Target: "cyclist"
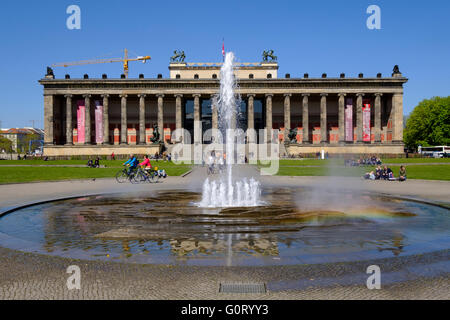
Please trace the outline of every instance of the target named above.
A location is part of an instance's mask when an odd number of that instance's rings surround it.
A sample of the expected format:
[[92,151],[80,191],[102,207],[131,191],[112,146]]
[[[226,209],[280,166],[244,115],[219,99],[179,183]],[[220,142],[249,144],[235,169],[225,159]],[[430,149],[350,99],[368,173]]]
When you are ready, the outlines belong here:
[[135,170],[139,163],[136,157],[132,154],[131,153],[129,160],[124,163],[123,165],[125,166],[129,166],[127,173],[129,176],[133,170]]
[[146,156],[145,154],[143,162],[139,163],[138,165],[144,168],[146,174],[149,175],[149,171],[153,168],[152,167],[151,163],[147,154]]

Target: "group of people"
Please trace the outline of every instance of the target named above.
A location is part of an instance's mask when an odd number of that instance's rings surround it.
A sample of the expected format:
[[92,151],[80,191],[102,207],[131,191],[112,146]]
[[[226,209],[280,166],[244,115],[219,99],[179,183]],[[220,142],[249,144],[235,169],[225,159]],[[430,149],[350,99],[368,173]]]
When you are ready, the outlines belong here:
[[208,173],[209,174],[210,174],[214,173],[216,168],[220,171],[223,171],[226,161],[226,153],[220,154],[222,153],[218,152],[212,151],[207,159]]
[[91,168],[100,168],[100,159],[101,158],[97,157],[94,162],[93,160],[89,158],[87,164],[88,167]]
[[385,166],[382,169],[380,165],[378,165],[375,171],[373,171],[369,172],[364,175],[364,178],[368,180],[377,180],[398,181],[406,181],[407,177],[406,170],[405,166],[400,166],[398,179],[394,176],[393,172],[389,167]]
[[[153,168],[148,155],[145,155],[143,161],[141,162],[140,163],[136,156],[132,154],[129,158],[123,165],[128,167],[127,174],[129,175],[135,170],[139,167],[142,167],[144,171],[149,176]],[[167,177],[165,170],[157,170],[157,173],[160,177],[165,178]],[[156,167],[155,170],[157,169]]]
[[149,173],[150,170],[152,170],[152,166],[148,155],[144,155],[144,160],[140,163],[136,156],[132,154],[129,158],[125,163],[123,163],[124,166],[128,166],[128,170],[127,173],[129,174],[133,171],[137,169],[138,165],[144,169],[144,172]]
[[378,165],[378,166],[382,165],[382,163],[381,159],[376,157],[377,156],[372,156],[368,158],[365,158],[361,157],[361,158],[357,160],[351,159],[345,161],[345,165],[348,166],[352,167],[357,166],[363,166]]

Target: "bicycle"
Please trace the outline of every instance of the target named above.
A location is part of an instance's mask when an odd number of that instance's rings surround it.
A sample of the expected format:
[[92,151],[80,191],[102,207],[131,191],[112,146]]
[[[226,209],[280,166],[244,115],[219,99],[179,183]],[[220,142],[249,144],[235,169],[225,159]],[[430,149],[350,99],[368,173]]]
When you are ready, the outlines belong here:
[[157,183],[159,180],[159,176],[156,170],[152,169],[151,169],[146,172],[143,168],[139,167],[136,172],[136,173],[131,181],[133,183],[139,183],[144,182],[153,183]]
[[136,173],[136,169],[132,169],[129,174],[127,168],[125,168],[116,173],[116,181],[119,183],[123,183],[127,181],[127,180],[131,182],[134,177]]

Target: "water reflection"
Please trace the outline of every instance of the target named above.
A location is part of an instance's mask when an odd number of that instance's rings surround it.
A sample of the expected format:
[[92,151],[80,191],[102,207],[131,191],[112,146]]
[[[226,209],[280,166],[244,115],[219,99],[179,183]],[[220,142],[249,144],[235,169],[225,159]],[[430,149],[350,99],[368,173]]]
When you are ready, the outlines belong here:
[[[0,232],[36,244],[34,251],[53,253],[64,252],[70,256],[168,263],[214,259],[225,265],[258,263],[270,259],[284,263],[309,263],[392,256],[441,249],[448,246],[449,232],[448,210],[412,202],[395,200],[389,198],[346,193],[328,195],[327,200],[335,197],[342,200],[324,204],[311,200],[311,189],[270,189],[263,192],[263,200],[271,205],[256,207],[212,209],[194,206],[202,196],[198,193],[177,190],[133,195],[87,197],[31,207],[14,213],[0,219]],[[0,245],[14,247],[13,241],[3,243],[0,236]],[[20,250],[28,250],[22,246]]]

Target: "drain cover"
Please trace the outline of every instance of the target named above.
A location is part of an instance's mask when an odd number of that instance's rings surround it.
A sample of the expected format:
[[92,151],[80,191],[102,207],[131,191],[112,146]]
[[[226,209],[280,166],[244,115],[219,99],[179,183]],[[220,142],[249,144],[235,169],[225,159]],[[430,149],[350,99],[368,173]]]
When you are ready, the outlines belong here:
[[265,293],[267,292],[265,283],[220,283],[219,293],[242,293],[246,294],[247,293],[255,294],[260,293]]

